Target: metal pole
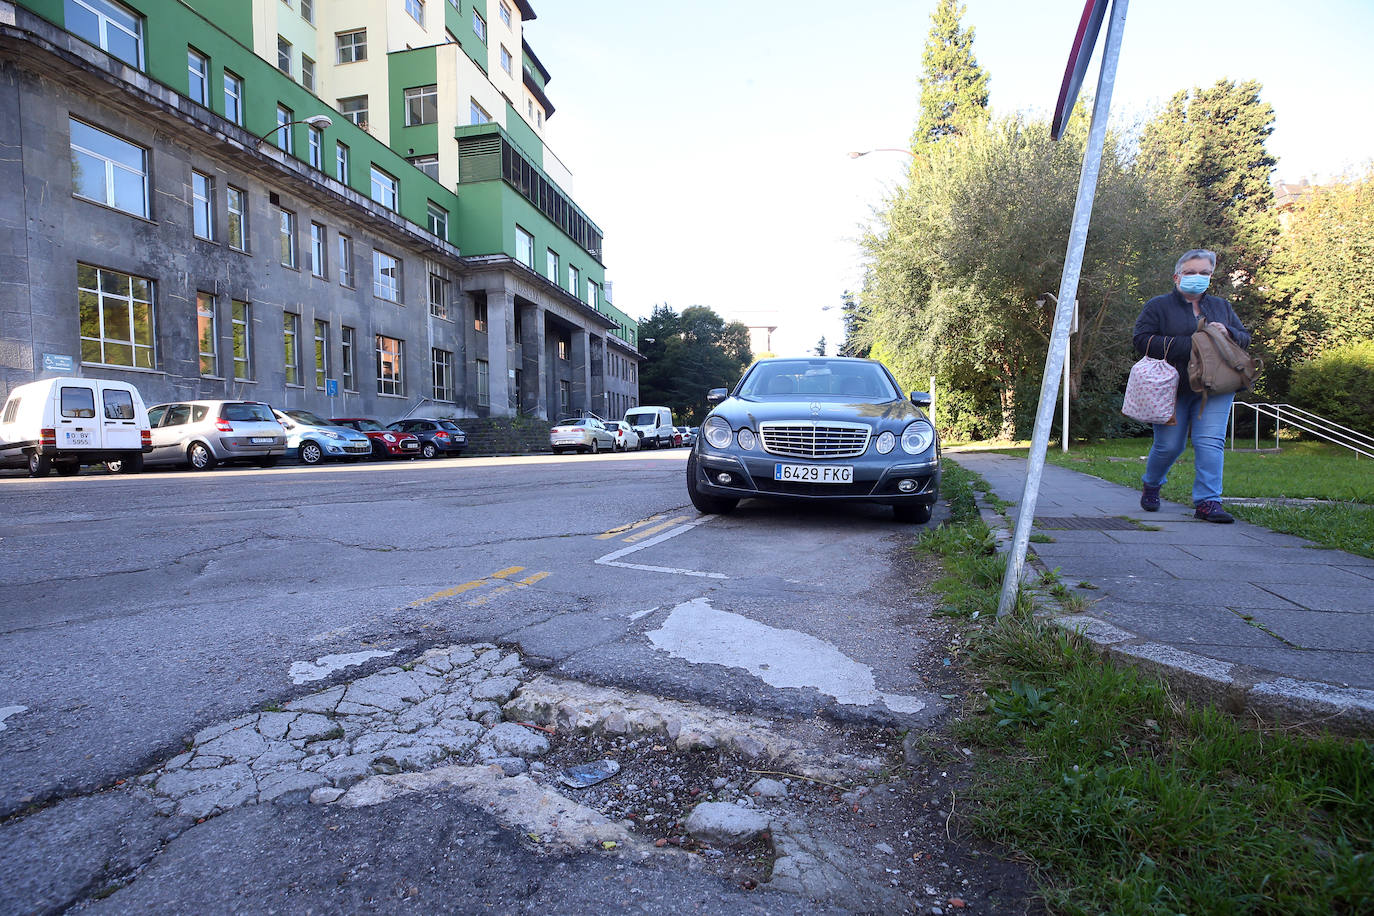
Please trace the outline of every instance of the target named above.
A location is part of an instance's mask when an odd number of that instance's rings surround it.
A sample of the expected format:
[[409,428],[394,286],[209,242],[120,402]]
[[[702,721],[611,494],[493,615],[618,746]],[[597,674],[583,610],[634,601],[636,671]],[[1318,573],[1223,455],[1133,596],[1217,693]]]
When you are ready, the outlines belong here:
[[[1071,367],[1071,336],[1065,347],[1063,389],[1061,453],[1067,454],[1069,449],[1069,410]],[[1073,302],[1073,323],[1071,329],[1071,334],[1078,331],[1077,299]]]
[[1051,341],[1047,356],[1022,497],[999,600],[998,617],[1004,616],[1013,609],[1020,582],[1043,469],[1061,370],[1064,364],[1083,256],[1099,172],[1122,37],[1129,0],[1113,0],[1086,151],[1081,172],[1075,209],[1058,299]]

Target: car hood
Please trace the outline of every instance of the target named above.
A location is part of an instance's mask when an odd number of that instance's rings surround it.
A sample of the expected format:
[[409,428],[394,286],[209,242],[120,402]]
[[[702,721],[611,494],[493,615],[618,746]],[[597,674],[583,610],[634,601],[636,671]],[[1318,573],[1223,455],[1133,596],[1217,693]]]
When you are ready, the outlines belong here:
[[925,414],[909,401],[900,399],[882,402],[867,400],[842,400],[831,397],[774,399],[730,398],[722,402],[711,412],[728,420],[734,427],[745,426],[756,429],[758,424],[777,421],[854,422],[869,422],[877,429],[891,428],[897,431],[913,420],[925,418]]

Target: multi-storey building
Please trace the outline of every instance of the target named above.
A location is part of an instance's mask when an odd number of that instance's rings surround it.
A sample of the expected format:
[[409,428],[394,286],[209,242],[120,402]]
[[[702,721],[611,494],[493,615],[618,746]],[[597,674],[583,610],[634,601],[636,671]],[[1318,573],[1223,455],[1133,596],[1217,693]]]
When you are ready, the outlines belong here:
[[637,403],[637,325],[610,302],[601,255],[602,231],[570,198],[571,174],[546,146],[549,74],[523,37],[534,10],[519,0],[0,0],[0,353],[0,393],[44,374],[84,374],[133,380],[149,402],[184,397],[245,397],[323,413],[395,417],[420,410],[460,416],[556,416],[580,410],[615,416]]

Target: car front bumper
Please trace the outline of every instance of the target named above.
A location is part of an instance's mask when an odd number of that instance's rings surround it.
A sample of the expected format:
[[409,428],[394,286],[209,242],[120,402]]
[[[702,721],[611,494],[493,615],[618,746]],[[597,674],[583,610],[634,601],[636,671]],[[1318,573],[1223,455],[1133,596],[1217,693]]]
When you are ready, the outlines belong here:
[[[702,446],[696,453],[697,491],[713,496],[738,499],[755,497],[814,500],[859,501],[891,505],[933,504],[938,497],[940,470],[938,459],[926,456],[903,456],[890,460],[863,455],[854,458],[820,461],[780,457],[761,452],[754,455],[737,451],[724,452]],[[846,465],[853,468],[853,482],[838,484],[774,480],[777,464]],[[902,481],[910,481],[909,489],[902,490]]]

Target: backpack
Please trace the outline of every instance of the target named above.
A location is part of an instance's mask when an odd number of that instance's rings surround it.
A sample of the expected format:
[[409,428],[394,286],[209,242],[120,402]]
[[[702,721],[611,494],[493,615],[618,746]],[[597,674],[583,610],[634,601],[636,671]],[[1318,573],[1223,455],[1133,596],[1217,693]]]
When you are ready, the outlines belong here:
[[1251,356],[1226,333],[1208,325],[1205,317],[1199,317],[1198,330],[1192,336],[1192,350],[1188,365],[1188,379],[1191,390],[1202,394],[1204,406],[1208,396],[1252,389],[1262,368],[1262,363]]

